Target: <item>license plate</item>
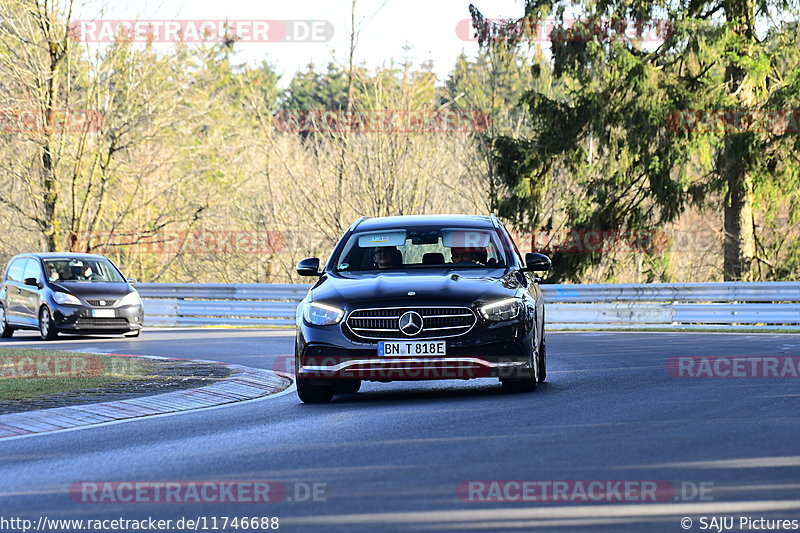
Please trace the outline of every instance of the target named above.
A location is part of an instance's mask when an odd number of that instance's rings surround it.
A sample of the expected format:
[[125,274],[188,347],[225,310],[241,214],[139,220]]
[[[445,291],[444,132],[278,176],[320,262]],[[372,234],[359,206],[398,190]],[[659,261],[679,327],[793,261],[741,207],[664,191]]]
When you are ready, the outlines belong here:
[[93,309],[92,312],[92,316],[96,318],[114,318],[116,315],[115,310],[111,309]]
[[378,344],[378,357],[403,356],[442,356],[446,355],[446,341],[430,341],[426,342],[410,341],[391,342],[381,341]]

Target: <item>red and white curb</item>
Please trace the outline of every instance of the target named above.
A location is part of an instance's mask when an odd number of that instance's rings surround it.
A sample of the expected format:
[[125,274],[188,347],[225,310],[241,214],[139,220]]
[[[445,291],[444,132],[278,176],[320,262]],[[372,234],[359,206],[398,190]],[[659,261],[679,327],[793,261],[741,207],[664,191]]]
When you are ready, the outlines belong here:
[[130,419],[202,409],[266,397],[286,391],[294,382],[288,374],[253,368],[232,364],[195,360],[199,362],[218,364],[231,369],[231,374],[220,381],[203,387],[115,401],[47,409],[0,415],[0,439],[18,437],[95,425]]

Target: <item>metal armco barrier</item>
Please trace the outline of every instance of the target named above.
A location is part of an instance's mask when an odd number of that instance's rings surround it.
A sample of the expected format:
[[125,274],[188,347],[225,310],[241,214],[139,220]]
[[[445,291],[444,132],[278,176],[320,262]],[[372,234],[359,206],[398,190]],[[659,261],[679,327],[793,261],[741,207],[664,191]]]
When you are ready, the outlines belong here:
[[[655,328],[698,329],[800,329],[800,283],[795,282],[733,283],[542,285],[546,306],[547,329],[632,329]],[[293,326],[296,306],[308,290],[309,285],[235,284],[154,284],[137,284],[145,305],[146,325],[157,326]]]

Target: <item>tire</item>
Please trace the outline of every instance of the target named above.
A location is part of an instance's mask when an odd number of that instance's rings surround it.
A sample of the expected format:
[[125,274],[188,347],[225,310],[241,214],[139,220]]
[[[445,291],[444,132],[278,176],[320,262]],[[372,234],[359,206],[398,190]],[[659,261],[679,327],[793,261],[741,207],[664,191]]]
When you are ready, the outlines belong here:
[[359,392],[362,382],[360,379],[342,379],[337,381],[335,387],[335,394],[355,394]]
[[546,339],[543,337],[540,347],[538,356],[539,360],[539,371],[538,382],[541,383],[545,382],[546,378]]
[[522,379],[507,379],[502,381],[502,387],[505,392],[512,393],[517,393],[532,392],[536,390],[538,382],[535,378],[524,378]]
[[304,403],[325,403],[330,401],[333,397],[336,391],[336,386],[332,381],[328,384],[320,384],[325,380],[315,380],[303,378],[297,378],[296,383],[297,393],[300,399]]
[[520,378],[511,378],[501,379],[501,382],[504,392],[513,393],[531,392],[535,391],[539,382],[541,381],[539,377],[539,354],[535,352],[531,358],[531,367],[537,369],[532,376]]
[[1,304],[0,307],[0,337],[5,339],[13,337],[14,329],[10,326],[8,324],[5,309]]
[[40,310],[39,315],[39,330],[42,340],[47,341],[51,341],[57,338],[58,334],[58,331],[54,323],[49,309],[47,306],[43,306]]

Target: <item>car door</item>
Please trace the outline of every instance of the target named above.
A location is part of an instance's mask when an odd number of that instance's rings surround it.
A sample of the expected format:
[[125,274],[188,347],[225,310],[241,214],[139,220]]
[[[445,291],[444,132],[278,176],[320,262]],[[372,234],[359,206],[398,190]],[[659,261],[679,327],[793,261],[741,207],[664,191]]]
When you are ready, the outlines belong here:
[[[539,284],[540,278],[534,272],[525,272],[521,274],[525,281],[525,289],[531,297],[535,303],[536,331],[536,344],[540,342],[544,326],[544,304],[543,295]],[[518,262],[520,268],[524,268],[525,264],[524,257],[519,251],[516,244],[511,235],[503,225],[503,227],[506,237],[513,247],[515,258]]]
[[[27,324],[37,324],[41,289],[39,289],[44,280],[41,266],[38,259],[33,258],[29,258],[26,263],[23,275],[20,294],[21,298],[20,305],[20,311]],[[34,279],[39,286],[30,286],[24,282],[30,279]]]
[[28,322],[24,321],[23,312],[21,304],[22,296],[22,278],[28,258],[17,258],[12,261],[9,266],[5,283],[7,321],[11,324],[27,324]]

